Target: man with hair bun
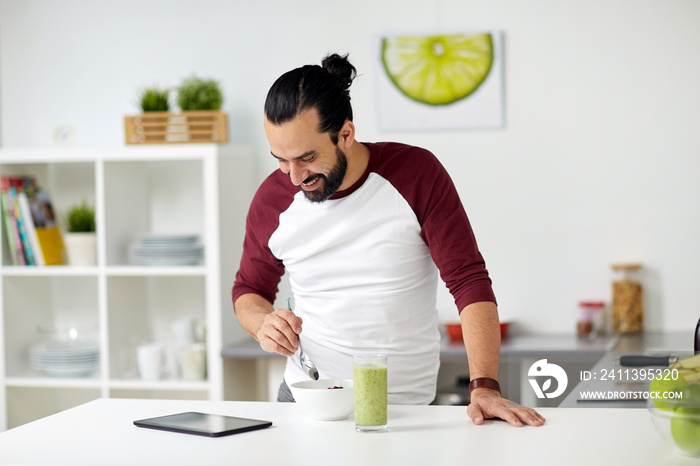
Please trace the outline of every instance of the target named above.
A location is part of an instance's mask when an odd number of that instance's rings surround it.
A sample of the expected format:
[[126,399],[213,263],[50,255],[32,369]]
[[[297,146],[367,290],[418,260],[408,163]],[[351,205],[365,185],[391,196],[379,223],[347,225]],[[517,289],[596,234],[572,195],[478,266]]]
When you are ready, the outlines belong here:
[[[321,65],[305,65],[281,75],[270,88],[265,103],[264,127],[272,154],[281,168],[269,175],[256,192],[248,213],[242,258],[232,291],[235,314],[243,328],[268,352],[275,352],[288,357],[278,401],[294,401],[288,385],[308,378],[296,355],[303,329],[304,350],[316,364],[321,378],[352,379],[352,355],[385,352],[389,362],[388,397],[389,404],[428,404],[434,401],[439,364],[439,336],[436,300],[439,273],[452,294],[459,311],[469,363],[471,399],[467,412],[476,425],[489,418],[501,418],[513,425],[543,425],[544,419],[533,409],[522,407],[501,397],[498,376],[500,329],[496,301],[485,263],[452,180],[435,156],[425,149],[397,143],[363,143],[356,141],[349,90],[357,72],[346,56],[332,54],[324,58]],[[294,298],[294,311],[273,306],[284,271],[288,274]]]

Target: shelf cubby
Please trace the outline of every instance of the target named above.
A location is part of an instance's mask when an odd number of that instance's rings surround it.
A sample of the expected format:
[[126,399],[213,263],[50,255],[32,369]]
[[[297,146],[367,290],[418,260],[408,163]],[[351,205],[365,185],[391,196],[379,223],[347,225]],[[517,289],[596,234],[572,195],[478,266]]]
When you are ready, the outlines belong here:
[[[96,217],[97,263],[93,266],[12,266],[4,223],[0,228],[0,425],[0,431],[102,396],[121,397],[223,399],[223,365],[219,355],[222,344],[222,306],[228,293],[221,293],[223,279],[229,287],[231,278],[221,278],[220,214],[235,211],[237,218],[235,227],[228,221],[226,239],[237,247],[242,244],[244,207],[238,205],[219,210],[220,195],[234,196],[231,186],[220,190],[219,162],[230,164],[241,153],[248,157],[248,151],[230,147],[226,151],[214,144],[160,145],[94,148],[0,149],[0,176],[33,176],[38,185],[48,192],[59,220],[69,206],[84,201],[94,205]],[[29,348],[48,336],[37,331],[38,327],[74,327],[99,343],[100,362],[91,373],[81,377],[53,377],[32,367]],[[204,247],[204,257],[199,263],[172,265],[141,265],[130,263],[129,246],[143,233],[176,234],[195,234]],[[189,317],[206,329],[207,374],[205,380],[187,381],[179,375],[171,331],[172,322]],[[141,380],[136,363],[136,347],[145,342],[160,342],[166,350],[164,378],[153,381]],[[246,175],[239,185],[248,189],[250,176]],[[235,256],[226,258],[228,264],[238,261]],[[244,170],[250,170],[250,163],[243,159]]]

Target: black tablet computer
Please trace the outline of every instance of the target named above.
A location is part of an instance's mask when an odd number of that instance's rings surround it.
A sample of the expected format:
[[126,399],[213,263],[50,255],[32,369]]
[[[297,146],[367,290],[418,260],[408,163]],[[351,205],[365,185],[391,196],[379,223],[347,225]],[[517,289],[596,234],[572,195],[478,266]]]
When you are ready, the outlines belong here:
[[220,437],[270,427],[273,423],[268,421],[197,412],[186,412],[175,414],[139,420],[134,421],[134,425],[140,427],[197,435],[212,437]]

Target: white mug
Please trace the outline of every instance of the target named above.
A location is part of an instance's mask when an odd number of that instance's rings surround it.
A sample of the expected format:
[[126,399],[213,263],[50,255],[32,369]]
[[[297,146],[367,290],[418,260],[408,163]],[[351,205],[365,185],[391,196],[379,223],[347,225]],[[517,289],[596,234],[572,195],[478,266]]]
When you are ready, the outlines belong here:
[[193,317],[186,316],[176,320],[171,323],[171,329],[174,339],[176,347],[179,347],[185,345],[189,345],[195,342],[195,322]]
[[143,380],[149,380],[151,381],[160,379],[163,360],[163,354],[162,345],[158,343],[152,343],[150,344],[140,345],[137,349],[137,355],[139,372]]
[[206,377],[206,367],[207,363],[206,354],[206,345],[199,343],[180,347],[179,351],[181,368],[183,378],[187,380],[204,380]]

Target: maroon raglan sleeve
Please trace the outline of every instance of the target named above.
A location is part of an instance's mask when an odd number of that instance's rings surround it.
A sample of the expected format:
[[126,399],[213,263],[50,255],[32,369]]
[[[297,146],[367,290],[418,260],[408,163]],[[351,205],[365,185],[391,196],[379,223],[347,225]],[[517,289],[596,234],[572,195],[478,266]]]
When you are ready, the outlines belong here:
[[382,157],[386,162],[384,175],[402,194],[412,207],[422,228],[421,235],[430,250],[431,255],[440,272],[441,277],[453,296],[459,312],[472,303],[485,301],[496,302],[489,275],[466,213],[453,182],[444,167],[431,152],[419,148],[395,144],[383,146],[380,150],[392,153],[388,158]]
[[284,272],[284,267],[281,261],[273,255],[268,245],[270,237],[279,225],[279,214],[289,206],[293,199],[293,193],[286,185],[293,186],[288,182],[284,184],[285,178],[280,178],[281,172],[276,171],[265,180],[256,193],[252,201],[246,220],[246,230],[240,267],[236,275],[232,291],[232,299],[234,303],[242,294],[253,293],[258,294],[271,303],[275,300],[280,280]]

